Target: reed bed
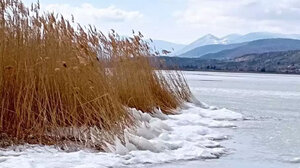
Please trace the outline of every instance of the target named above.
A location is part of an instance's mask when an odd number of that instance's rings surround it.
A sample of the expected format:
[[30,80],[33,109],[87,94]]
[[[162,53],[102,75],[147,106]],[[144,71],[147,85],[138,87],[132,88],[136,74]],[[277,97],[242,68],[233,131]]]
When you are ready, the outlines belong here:
[[157,109],[161,109],[165,114],[170,114],[184,102],[190,100],[191,93],[182,75],[178,72],[166,73],[156,71],[149,61],[149,57],[153,57],[147,43],[143,42],[141,33],[130,38],[121,38],[114,32],[106,36],[94,27],[83,28],[79,24],[76,28],[74,21],[68,21],[63,16],[52,13],[41,13],[39,3],[32,4],[31,8],[26,8],[20,0],[0,0],[0,115],[0,138],[4,136],[13,144],[29,143],[36,144],[52,144],[57,145],[61,143],[70,142],[100,149],[104,142],[112,140],[113,135],[121,136],[124,128],[134,126],[134,121],[127,111],[128,107],[135,108],[150,113]]
[[180,106],[183,101],[189,101],[190,93],[188,86],[182,75],[178,72],[163,73],[162,71],[157,70],[152,66],[149,58],[154,57],[146,42],[142,41],[143,35],[140,33],[132,38],[127,38],[123,39],[114,33],[109,36],[110,47],[111,46],[109,57],[109,65],[111,74],[110,79],[112,84],[122,103],[128,107],[135,108],[144,112],[151,112],[156,109],[160,109],[167,114],[172,114],[174,109]]

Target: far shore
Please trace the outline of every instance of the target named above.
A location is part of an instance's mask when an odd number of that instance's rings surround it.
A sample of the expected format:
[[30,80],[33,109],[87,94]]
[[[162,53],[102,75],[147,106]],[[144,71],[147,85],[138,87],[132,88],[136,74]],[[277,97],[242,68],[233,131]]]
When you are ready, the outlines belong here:
[[300,75],[300,73],[292,73],[276,72],[266,72],[250,71],[234,71],[218,70],[191,70],[175,69],[164,69],[167,70],[172,70],[187,71],[203,72],[217,72],[232,73],[244,73],[259,74],[276,74],[291,75]]

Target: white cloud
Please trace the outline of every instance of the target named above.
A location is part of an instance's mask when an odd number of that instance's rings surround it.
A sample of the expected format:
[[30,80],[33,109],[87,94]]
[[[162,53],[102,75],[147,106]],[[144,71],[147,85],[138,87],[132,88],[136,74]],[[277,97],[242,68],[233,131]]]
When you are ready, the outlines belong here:
[[[131,35],[132,29],[143,32],[146,37],[150,37],[154,39],[160,39],[183,43],[188,43],[196,39],[205,34],[210,33],[214,34],[218,36],[223,36],[232,33],[245,33],[261,31],[284,33],[295,33],[300,34],[300,0],[162,0],[150,2],[155,5],[149,5],[148,0],[132,0],[132,2],[139,2],[124,5],[124,3],[117,3],[114,5],[106,6],[114,2],[108,0],[98,1],[91,1],[87,3],[76,1],[66,0],[52,4],[50,0],[41,0],[43,11],[54,11],[62,14],[69,19],[72,13],[76,21],[83,25],[92,24],[105,33],[112,29],[116,30],[119,34],[126,35]],[[36,0],[23,0],[28,3]]]
[[45,10],[48,11],[54,11],[54,12],[63,14],[65,16],[69,16],[74,15],[76,21],[85,24],[95,24],[103,22],[121,22],[130,21],[142,18],[144,16],[138,11],[128,11],[120,9],[114,6],[110,6],[106,8],[97,8],[92,5],[88,3],[84,3],[79,6],[72,6],[68,4],[52,4],[45,6]]
[[265,31],[287,33],[292,33],[299,32],[298,28],[300,25],[300,0],[226,0],[188,0],[186,9],[177,14],[178,22],[179,23],[198,31],[198,32],[207,33],[211,32],[220,35],[224,35],[230,33],[244,33],[256,31]]

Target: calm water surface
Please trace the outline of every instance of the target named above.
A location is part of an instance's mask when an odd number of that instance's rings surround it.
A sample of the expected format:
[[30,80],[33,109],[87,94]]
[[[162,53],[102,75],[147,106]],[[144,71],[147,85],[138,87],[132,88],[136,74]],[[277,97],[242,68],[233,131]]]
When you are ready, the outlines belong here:
[[224,107],[241,113],[249,120],[243,121],[235,121],[239,128],[231,129],[220,129],[220,132],[227,133],[232,136],[230,140],[222,142],[222,145],[228,148],[231,154],[215,160],[181,162],[162,165],[158,167],[188,167],[219,168],[300,168],[300,75],[261,74],[235,73],[199,72],[185,72],[187,80],[195,96],[202,102],[219,107]]

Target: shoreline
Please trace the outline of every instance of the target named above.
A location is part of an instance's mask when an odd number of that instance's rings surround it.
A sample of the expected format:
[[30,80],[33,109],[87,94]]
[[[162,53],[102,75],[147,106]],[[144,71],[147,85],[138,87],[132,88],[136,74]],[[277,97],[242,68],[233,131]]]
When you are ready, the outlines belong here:
[[160,70],[168,70],[169,72],[169,70],[173,71],[171,70],[178,71],[182,71],[197,72],[217,72],[232,73],[242,73],[257,74],[276,74],[291,75],[300,75],[300,73],[288,73],[272,72],[261,72],[245,71],[233,71],[217,70],[212,71],[208,70],[191,70],[175,69],[157,69]]

